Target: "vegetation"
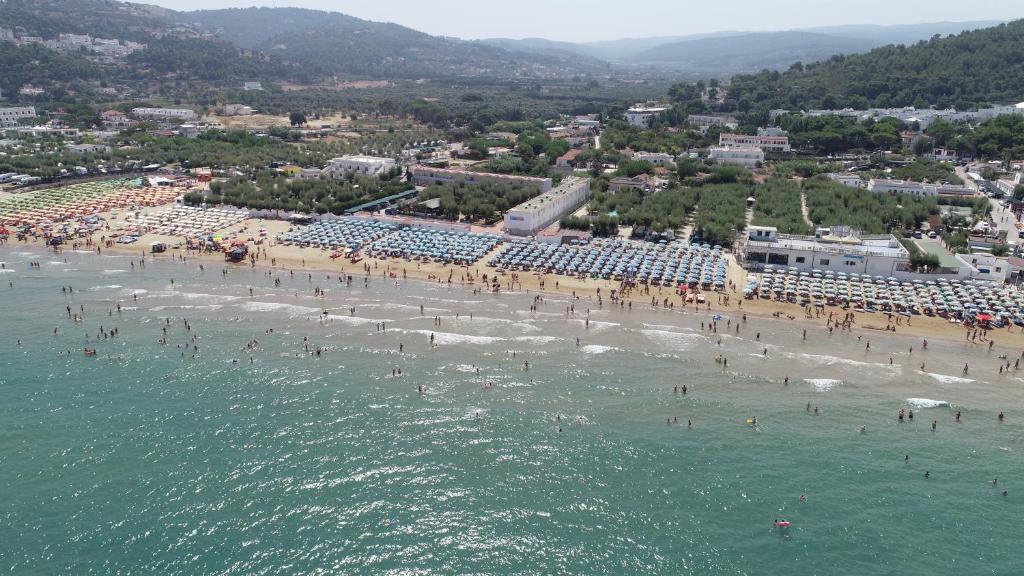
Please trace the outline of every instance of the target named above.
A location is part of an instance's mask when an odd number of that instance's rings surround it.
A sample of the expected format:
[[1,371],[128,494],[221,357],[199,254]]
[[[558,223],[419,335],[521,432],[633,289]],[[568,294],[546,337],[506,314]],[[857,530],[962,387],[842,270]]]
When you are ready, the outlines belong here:
[[739,184],[711,184],[702,186],[699,190],[699,200],[697,213],[694,224],[694,238],[713,245],[731,246],[737,234],[745,229],[746,200],[750,193],[750,186]]
[[922,158],[917,158],[912,163],[897,167],[893,171],[893,176],[899,179],[910,180],[921,182],[925,181],[934,182],[944,182],[952,184],[962,185],[963,181],[949,164],[943,163],[933,160]]
[[773,169],[773,174],[778,177],[787,178],[796,176],[804,178],[808,178],[820,174],[835,172],[840,171],[840,165],[833,163],[823,163],[810,160],[790,160],[774,164]]
[[[686,219],[696,206],[698,194],[695,188],[671,188],[646,195],[636,190],[623,190],[612,194],[605,192],[596,192],[589,205],[590,212],[597,213],[596,219],[608,218],[619,224],[633,226],[643,226],[657,233],[681,228],[685,225]],[[578,219],[568,219],[568,227],[579,226]]]
[[187,194],[184,202],[194,205],[205,201],[211,205],[224,204],[254,209],[262,209],[341,214],[347,209],[369,201],[381,198],[407,190],[409,186],[399,179],[387,180],[357,176],[342,180],[288,180],[284,176],[268,171],[261,171],[253,181],[243,177],[236,177],[223,182],[212,182],[209,196],[204,197],[200,194]]
[[938,255],[933,254],[922,251],[912,240],[905,238],[901,234],[898,238],[900,242],[908,251],[910,255],[909,262],[912,269],[917,272],[924,272],[936,269],[941,265]]
[[795,63],[785,72],[764,71],[756,74],[734,76],[723,108],[747,112],[759,106],[764,109],[781,108],[795,110],[910,106],[967,109],[994,102],[1017,102],[1024,91],[1024,19],[990,28],[966,32],[946,38],[937,37],[911,46],[898,45],[882,47],[861,55],[835,56],[824,62],[806,65]]
[[542,190],[537,186],[525,186],[502,183],[483,182],[474,184],[462,182],[447,184],[438,184],[430,186],[421,191],[419,195],[420,201],[439,198],[441,202],[440,210],[447,219],[456,220],[463,216],[495,223],[500,218],[503,212],[540,194]]
[[803,182],[810,219],[817,226],[831,226],[846,225],[870,234],[880,234],[899,229],[918,229],[929,216],[940,213],[936,198],[916,198],[909,196],[892,196],[885,194],[870,194],[821,177],[817,177]]
[[813,232],[803,218],[800,185],[796,182],[776,177],[756,186],[753,195],[755,201],[752,225],[777,227],[780,233],[789,234],[808,234]]

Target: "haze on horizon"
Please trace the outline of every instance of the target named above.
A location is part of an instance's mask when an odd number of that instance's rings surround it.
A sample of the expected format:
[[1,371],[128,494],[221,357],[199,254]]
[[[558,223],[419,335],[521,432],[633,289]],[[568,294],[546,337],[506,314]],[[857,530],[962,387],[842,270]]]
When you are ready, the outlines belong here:
[[386,0],[375,2],[351,0],[154,0],[154,4],[177,10],[240,8],[255,6],[306,8],[339,12],[360,18],[382,22],[392,22],[431,34],[469,39],[534,37],[575,42],[683,35],[724,31],[769,31],[852,24],[875,24],[886,25],[989,20],[1013,20],[1024,16],[1020,0],[990,0],[971,6],[970,12],[964,12],[962,2],[943,0],[924,2],[909,0],[865,0],[852,4],[845,0],[817,0],[812,10],[807,8],[808,0],[739,0],[731,3],[703,4],[673,0],[649,0],[639,5],[627,5],[607,0],[522,0],[516,2],[481,2],[477,0],[445,0],[429,3],[412,0]]

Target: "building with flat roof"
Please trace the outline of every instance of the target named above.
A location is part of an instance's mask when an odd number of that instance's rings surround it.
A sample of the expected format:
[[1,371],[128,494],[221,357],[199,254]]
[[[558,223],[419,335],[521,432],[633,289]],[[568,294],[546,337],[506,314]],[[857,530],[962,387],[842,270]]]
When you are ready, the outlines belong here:
[[156,108],[138,107],[132,109],[132,113],[135,117],[167,121],[165,120],[177,119],[187,121],[191,121],[197,118],[195,111],[188,109]]
[[742,166],[748,168],[752,168],[756,167],[758,163],[763,163],[765,158],[764,152],[760,147],[738,146],[725,147],[719,146],[709,148],[709,157],[714,160],[722,164],[729,164]]
[[651,120],[656,116],[668,110],[668,107],[654,106],[649,106],[641,104],[637,104],[627,110],[625,114],[625,119],[630,126],[645,128],[650,126]]
[[671,154],[655,152],[635,152],[633,156],[633,160],[646,161],[656,166],[665,166],[673,163],[675,159]]
[[548,191],[507,211],[504,217],[504,230],[507,234],[523,236],[532,235],[552,224],[580,206],[590,198],[590,179],[570,176],[563,179],[559,186]]
[[541,192],[546,192],[552,189],[552,180],[548,178],[480,172],[454,169],[436,168],[419,165],[412,169],[414,184],[418,186],[428,186],[434,184],[443,184],[461,182],[472,184],[478,184],[483,182],[527,186],[537,186]]
[[17,127],[21,118],[32,118],[36,117],[36,112],[34,107],[12,107],[0,108],[0,128],[6,128]]
[[346,155],[338,158],[331,159],[322,171],[325,176],[336,179],[340,179],[350,174],[354,174],[378,177],[394,168],[396,164],[395,159],[360,155]]
[[826,176],[832,180],[852,188],[867,188],[868,182],[860,178],[859,175],[850,173],[830,173]]
[[773,152],[782,153],[791,151],[791,147],[789,141],[788,136],[782,135],[767,135],[777,133],[771,132],[764,135],[760,135],[753,136],[749,135],[724,133],[720,135],[720,146],[733,147],[756,147],[766,152]]
[[710,127],[725,127],[733,129],[739,125],[735,117],[727,116],[692,114],[687,116],[687,123],[698,128],[704,134]]
[[908,250],[892,235],[864,236],[858,237],[853,235],[843,236],[834,235],[830,228],[820,228],[814,236],[779,235],[776,227],[750,226],[747,231],[747,240],[744,250],[744,260],[750,268],[770,265],[796,269],[809,272],[813,270],[863,274],[886,277],[897,276],[902,272],[910,272]]
[[971,188],[959,185],[943,184],[928,184],[910,181],[881,179],[873,179],[868,182],[867,189],[873,193],[904,194],[917,197],[942,196],[966,197],[975,195],[975,191]]

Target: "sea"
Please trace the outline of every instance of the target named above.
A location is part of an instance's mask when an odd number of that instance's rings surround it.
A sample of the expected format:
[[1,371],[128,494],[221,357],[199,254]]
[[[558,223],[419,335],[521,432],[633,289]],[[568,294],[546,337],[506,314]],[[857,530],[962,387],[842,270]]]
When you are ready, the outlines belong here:
[[[0,571],[11,574],[588,574],[1022,574],[1020,517],[1024,507],[1024,380],[1015,372],[999,375],[1000,354],[1016,361],[1021,351],[935,338],[924,351],[920,339],[863,330],[829,335],[822,325],[753,317],[744,322],[740,311],[697,313],[617,306],[552,294],[486,293],[469,286],[382,277],[380,268],[347,284],[335,273],[274,271],[187,261],[77,252],[59,254],[17,245],[0,248]],[[899,408],[913,410],[915,419],[897,422]]]

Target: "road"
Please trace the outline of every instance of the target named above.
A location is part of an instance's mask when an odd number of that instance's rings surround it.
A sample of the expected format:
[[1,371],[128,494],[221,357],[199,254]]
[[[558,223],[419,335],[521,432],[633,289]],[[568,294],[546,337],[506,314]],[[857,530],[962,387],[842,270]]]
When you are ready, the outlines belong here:
[[[992,211],[991,216],[996,226],[996,230],[1006,230],[1007,243],[1014,246],[1022,242],[1018,237],[1018,232],[1015,225],[1017,220],[1014,214],[1008,209],[1003,207],[997,199],[989,198],[989,202],[992,207]],[[966,186],[973,188],[977,191],[977,186],[975,182],[967,176],[967,171],[966,167],[958,166],[955,169],[957,175],[964,180]]]

